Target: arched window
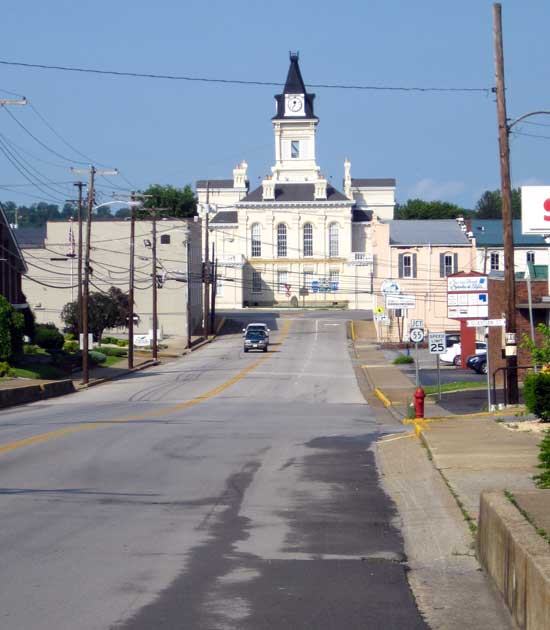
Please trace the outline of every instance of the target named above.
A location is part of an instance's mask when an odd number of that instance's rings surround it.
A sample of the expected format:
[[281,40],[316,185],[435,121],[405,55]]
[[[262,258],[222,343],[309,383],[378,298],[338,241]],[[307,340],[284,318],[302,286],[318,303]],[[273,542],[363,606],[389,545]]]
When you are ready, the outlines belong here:
[[313,256],[313,227],[311,223],[305,223],[303,229],[303,257],[309,256]]
[[339,228],[337,223],[331,223],[328,229],[329,251],[329,257],[337,257],[339,254]]
[[284,223],[280,223],[277,227],[277,257],[287,257],[287,227]]
[[251,257],[261,257],[261,225],[258,223],[254,223],[251,227]]

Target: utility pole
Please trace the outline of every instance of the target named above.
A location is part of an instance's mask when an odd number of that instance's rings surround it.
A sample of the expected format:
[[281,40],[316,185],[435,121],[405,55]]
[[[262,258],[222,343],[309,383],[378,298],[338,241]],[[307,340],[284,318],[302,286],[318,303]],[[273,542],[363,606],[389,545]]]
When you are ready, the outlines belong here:
[[88,337],[89,331],[89,314],[88,310],[89,298],[90,253],[91,245],[91,229],[93,209],[94,209],[95,179],[96,174],[114,175],[118,174],[118,171],[98,171],[93,165],[88,169],[77,169],[71,168],[72,173],[89,173],[89,178],[87,208],[86,243],[84,259],[84,275],[82,299],[82,332],[83,338],[82,347],[82,384],[88,384],[89,380],[89,341]]
[[203,329],[205,338],[209,337],[209,303],[210,299],[209,290],[210,279],[209,256],[209,181],[207,181],[207,190],[205,220],[205,258],[203,268],[204,295],[203,302],[203,310],[204,308],[203,316],[204,324]]
[[134,367],[134,288],[135,280],[135,232],[136,210],[138,206],[138,200],[140,200],[152,197],[151,195],[136,194],[133,190],[130,195],[113,194],[115,198],[130,198],[130,208],[131,212],[130,219],[130,249],[129,272],[129,288],[128,295],[129,301],[128,332],[128,368],[131,369]]
[[212,259],[211,263],[212,274],[211,297],[210,329],[212,335],[215,331],[216,302],[217,280],[217,261],[215,249],[215,241],[212,244]]
[[155,362],[158,358],[158,344],[157,335],[158,321],[157,298],[157,218],[157,209],[154,208],[150,210],[152,214],[152,265],[153,287],[152,305],[153,307],[153,323],[152,346],[152,358]]
[[496,92],[499,143],[501,183],[502,213],[504,256],[504,291],[506,322],[506,378],[510,404],[517,404],[519,395],[518,388],[516,324],[516,302],[514,256],[513,229],[511,199],[511,186],[509,140],[509,131],[506,108],[501,7],[501,3],[493,3],[494,40],[495,52]]
[[83,181],[79,181],[72,184],[78,188],[78,212],[77,216],[78,220],[78,261],[77,265],[78,285],[77,301],[78,317],[78,328],[80,334],[82,331],[82,252],[83,254],[82,243],[83,230],[82,219],[82,208],[83,196],[82,192],[83,188],[86,184]]

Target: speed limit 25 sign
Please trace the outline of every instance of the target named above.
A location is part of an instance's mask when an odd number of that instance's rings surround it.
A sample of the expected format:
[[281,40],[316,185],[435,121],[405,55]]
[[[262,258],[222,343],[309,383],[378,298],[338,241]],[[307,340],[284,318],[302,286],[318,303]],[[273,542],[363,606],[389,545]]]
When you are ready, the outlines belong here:
[[429,350],[430,354],[441,354],[445,352],[446,348],[446,342],[445,333],[434,332],[430,332],[428,336],[428,342]]

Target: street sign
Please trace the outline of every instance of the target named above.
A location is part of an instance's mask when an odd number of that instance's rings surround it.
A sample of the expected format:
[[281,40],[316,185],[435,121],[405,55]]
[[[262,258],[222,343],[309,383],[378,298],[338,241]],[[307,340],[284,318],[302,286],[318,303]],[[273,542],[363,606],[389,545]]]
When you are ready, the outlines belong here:
[[446,336],[444,332],[430,332],[428,336],[428,342],[429,350],[430,354],[436,354],[438,355],[445,352],[446,348]]
[[494,327],[504,327],[506,319],[477,319],[473,320],[467,320],[467,327],[487,327],[485,326]]
[[521,186],[522,234],[550,234],[550,186]]
[[423,320],[419,319],[412,319],[410,324],[410,328],[418,328],[422,329],[424,328],[424,324]]
[[400,293],[400,286],[398,282],[394,280],[384,280],[381,285],[381,292],[383,295],[398,294]]
[[416,307],[416,296],[413,294],[387,294],[386,297],[386,309],[411,309]]
[[424,337],[424,332],[422,329],[418,328],[412,328],[410,332],[410,340],[415,343],[419,343],[423,341]]

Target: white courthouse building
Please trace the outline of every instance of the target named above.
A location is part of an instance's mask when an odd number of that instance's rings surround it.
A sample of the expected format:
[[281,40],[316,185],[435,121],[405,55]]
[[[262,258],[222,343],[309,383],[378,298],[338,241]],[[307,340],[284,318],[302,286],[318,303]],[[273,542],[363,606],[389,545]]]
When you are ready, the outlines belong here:
[[290,66],[283,93],[275,96],[277,114],[272,118],[276,161],[258,188],[250,191],[245,160],[234,168],[232,180],[198,180],[197,190],[200,212],[204,220],[208,207],[209,241],[214,244],[218,267],[218,307],[235,308],[250,306],[343,304],[353,308],[371,308],[375,267],[372,248],[372,226],[379,220],[392,220],[395,203],[395,179],[355,179],[351,177],[351,162],[345,159],[343,191],[336,190],[322,173],[316,159],[316,134],[319,120],[314,111],[315,95],[307,92],[299,67],[298,54],[290,54]]

